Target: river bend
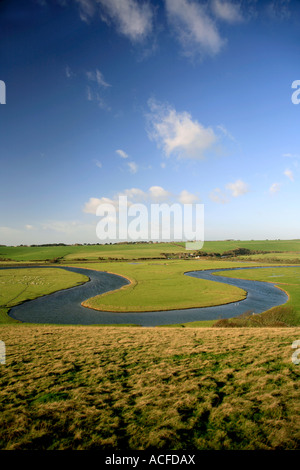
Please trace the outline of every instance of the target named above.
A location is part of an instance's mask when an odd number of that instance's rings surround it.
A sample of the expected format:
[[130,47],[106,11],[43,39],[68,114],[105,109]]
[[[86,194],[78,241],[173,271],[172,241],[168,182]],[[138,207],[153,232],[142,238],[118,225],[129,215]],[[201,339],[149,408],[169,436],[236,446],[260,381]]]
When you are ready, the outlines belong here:
[[[225,276],[214,276],[213,273],[222,272],[226,275],[226,270],[257,269],[262,267],[216,269],[188,272],[184,274],[194,277],[233,285],[247,291],[247,297],[243,300],[224,305],[186,309],[170,310],[169,311],[120,313],[96,311],[82,306],[81,302],[97,295],[120,288],[130,282],[126,278],[114,274],[87,269],[63,266],[65,267],[50,267],[54,269],[62,269],[86,275],[91,279],[84,284],[60,291],[26,302],[12,308],[9,313],[11,317],[20,321],[32,323],[87,325],[92,324],[135,324],[143,326],[154,326],[205,320],[213,320],[221,318],[229,318],[237,316],[249,310],[256,313],[260,313],[271,308],[285,303],[288,299],[287,293],[276,287],[274,283],[230,278]],[[0,269],[13,269],[8,266]],[[38,268],[42,266],[30,266]]]

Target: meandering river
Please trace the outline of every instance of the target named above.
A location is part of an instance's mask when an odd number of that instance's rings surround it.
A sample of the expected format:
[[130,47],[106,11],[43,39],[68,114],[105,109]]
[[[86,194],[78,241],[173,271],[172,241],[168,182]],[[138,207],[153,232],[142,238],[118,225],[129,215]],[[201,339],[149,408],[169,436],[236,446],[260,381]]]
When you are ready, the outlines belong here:
[[[250,310],[256,313],[260,313],[272,307],[283,304],[289,299],[286,294],[272,283],[237,279],[226,277],[226,270],[260,269],[256,267],[234,268],[187,272],[186,275],[202,279],[211,280],[236,286],[247,291],[247,296],[244,300],[224,305],[188,309],[168,310],[170,311],[120,313],[96,311],[82,306],[81,302],[91,297],[120,288],[130,282],[126,279],[118,275],[87,269],[62,266],[64,267],[50,267],[54,269],[63,269],[88,276],[90,280],[82,285],[63,290],[26,302],[11,309],[9,315],[13,318],[23,322],[55,324],[79,324],[83,325],[96,324],[135,324],[143,326],[153,326],[223,318],[231,318]],[[213,276],[217,272],[224,272],[225,276]],[[38,268],[42,266],[30,266]],[[13,269],[6,267],[1,269]]]

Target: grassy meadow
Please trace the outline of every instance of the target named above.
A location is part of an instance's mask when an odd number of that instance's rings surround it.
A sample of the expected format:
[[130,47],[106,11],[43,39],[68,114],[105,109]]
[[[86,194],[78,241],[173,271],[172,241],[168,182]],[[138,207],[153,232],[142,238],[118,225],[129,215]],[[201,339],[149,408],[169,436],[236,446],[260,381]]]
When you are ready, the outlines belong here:
[[[123,312],[130,311],[151,311],[192,308],[229,303],[244,299],[246,295],[245,291],[234,286],[224,285],[214,282],[197,279],[183,275],[188,271],[221,267],[232,267],[232,263],[213,261],[189,260],[170,260],[166,261],[156,260],[154,261],[143,261],[133,264],[121,261],[113,265],[106,262],[99,264],[93,263],[93,268],[106,271],[113,270],[114,273],[124,276],[131,280],[131,284],[113,292],[94,297],[84,302],[83,305],[99,310]],[[81,267],[91,267],[91,265],[80,264]]]
[[[25,261],[27,262],[60,260],[70,262],[68,261],[98,260],[99,257],[108,260],[109,258],[118,259],[137,259],[144,258],[149,259],[162,257],[162,253],[173,254],[180,253],[185,251],[185,243],[154,243],[150,244],[142,243],[91,245],[33,246],[0,246],[0,261]],[[245,248],[253,251],[266,252],[268,253],[251,254],[251,258],[264,256],[268,259],[274,257],[280,259],[282,255],[285,257],[292,254],[293,258],[300,259],[300,240],[263,240],[259,241],[255,240],[249,241],[229,240],[225,241],[205,241],[202,250],[208,253],[222,253],[240,248]]]
[[7,314],[10,308],[25,301],[31,300],[44,295],[50,294],[56,291],[69,288],[83,283],[88,281],[88,277],[61,269],[43,268],[24,268],[20,269],[10,269],[0,270],[0,323],[15,322]]
[[[250,241],[241,248],[266,251],[267,244],[275,250],[283,250],[275,256],[289,257],[291,268],[272,268],[274,252],[262,261],[254,261],[245,256],[215,257],[201,257],[197,259],[159,259],[162,253],[182,252],[182,246],[172,244],[161,246],[150,245],[27,247],[0,247],[0,266],[40,264],[55,262],[56,266],[70,265],[111,272],[125,276],[131,280],[131,284],[114,292],[95,297],[88,301],[93,308],[122,311],[155,309],[184,308],[230,302],[245,297],[243,290],[216,282],[210,282],[185,276],[184,272],[201,269],[261,266],[270,265],[269,269],[226,271],[227,276],[273,282],[288,293],[289,301],[284,305],[258,315],[215,321],[197,322],[152,328],[125,326],[69,326],[24,324],[9,318],[9,308],[24,301],[85,282],[86,277],[60,269],[44,268],[0,270],[0,338],[6,345],[6,364],[0,364],[0,450],[20,450],[63,449],[138,450],[147,449],[176,450],[293,450],[299,448],[300,434],[298,381],[300,368],[291,361],[293,341],[300,339],[300,268],[295,261],[300,248],[299,241]],[[211,253],[221,253],[241,247],[234,241],[210,242]]]
[[299,337],[299,328],[239,329],[196,329],[88,327],[72,327],[17,325],[6,325],[1,328],[1,338],[6,342],[7,364],[0,366],[0,448],[14,450],[112,449],[211,450],[281,450],[296,449],[299,445],[299,393],[297,387],[299,368],[291,362],[291,343]]

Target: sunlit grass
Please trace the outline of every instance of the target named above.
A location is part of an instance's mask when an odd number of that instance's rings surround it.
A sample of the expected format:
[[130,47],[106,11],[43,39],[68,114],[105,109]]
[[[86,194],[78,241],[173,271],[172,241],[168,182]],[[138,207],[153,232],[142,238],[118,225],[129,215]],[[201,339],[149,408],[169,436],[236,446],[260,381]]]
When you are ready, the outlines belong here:
[[25,301],[34,299],[38,297],[52,293],[58,290],[64,289],[75,286],[87,281],[89,277],[61,269],[45,268],[23,268],[21,269],[8,269],[0,270],[0,323],[9,321],[13,321],[7,314],[10,308]]
[[[270,267],[266,268],[267,269],[262,268],[251,270],[226,271],[224,275],[229,277],[245,279],[268,282],[274,283],[277,286],[285,291],[289,295],[289,299],[285,306],[291,307],[300,321],[300,266],[293,266],[285,268],[283,267],[278,267],[274,268]],[[216,273],[216,278],[220,273]]]
[[[117,274],[123,275],[131,280],[131,284],[113,292],[106,293],[89,299],[82,304],[85,306],[100,310],[121,312],[132,311],[153,311],[191,308],[224,304],[244,299],[246,295],[245,291],[234,286],[225,285],[217,282],[193,278],[184,274],[187,271],[206,269],[213,267],[233,267],[234,263],[194,260],[188,261],[176,260],[158,261],[145,261],[134,264],[126,262],[93,264],[94,269],[110,270]],[[90,263],[85,267],[91,267]]]
[[291,343],[299,338],[299,328],[267,329],[232,329],[114,328],[7,325],[0,328],[1,339],[6,342],[6,365],[0,366],[0,449],[184,449],[296,449],[299,445],[299,396],[297,388],[299,369],[291,360]]

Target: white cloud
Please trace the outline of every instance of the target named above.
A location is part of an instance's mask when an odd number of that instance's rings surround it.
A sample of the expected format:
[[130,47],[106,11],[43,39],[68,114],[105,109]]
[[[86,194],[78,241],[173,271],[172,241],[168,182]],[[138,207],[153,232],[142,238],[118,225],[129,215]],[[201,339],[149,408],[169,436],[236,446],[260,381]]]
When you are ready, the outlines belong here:
[[300,155],[298,154],[285,153],[284,155],[283,153],[283,157],[291,158],[295,158],[296,159],[300,158]]
[[65,68],[65,73],[67,78],[72,78],[74,75],[75,77],[75,75],[69,66],[67,65]]
[[101,73],[97,68],[95,72],[91,71],[86,72],[87,78],[91,81],[95,81],[99,86],[100,87],[104,87],[104,88],[112,86],[110,84],[106,82],[102,73]]
[[88,101],[92,101],[93,99],[93,95],[90,87],[88,86],[87,85],[86,91],[87,99]]
[[189,56],[193,55],[198,52],[213,55],[217,54],[223,46],[224,41],[221,37],[215,24],[211,17],[206,13],[207,9],[202,5],[195,1],[187,0],[165,0],[165,3],[168,19],[175,29],[178,35],[178,38],[183,48],[184,53]]
[[200,200],[197,195],[191,193],[186,190],[182,190],[176,198],[172,193],[161,186],[153,185],[146,191],[136,187],[130,188],[114,194],[112,198],[102,197],[100,198],[92,197],[84,204],[83,211],[90,214],[96,214],[98,206],[104,204],[112,205],[117,212],[119,208],[119,198],[126,196],[127,200],[127,207],[131,206],[132,204],[141,203],[145,204],[154,203],[158,204],[171,202],[175,199],[182,204],[193,204]]
[[152,31],[153,12],[148,2],[143,2],[135,0],[98,0],[98,2],[101,6],[101,18],[106,21],[112,20],[115,24],[119,32],[135,42],[143,39]]
[[275,194],[280,190],[281,186],[281,184],[279,183],[273,183],[269,189],[269,191],[271,194]]
[[153,186],[149,188],[149,195],[151,200],[155,202],[159,202],[165,201],[169,198],[171,194],[166,190],[160,186]]
[[166,155],[169,156],[174,153],[183,158],[201,159],[205,157],[205,152],[210,149],[216,141],[217,137],[211,128],[206,128],[201,124],[192,118],[188,112],[178,112],[170,106],[161,104],[152,99],[147,102],[152,113],[147,116],[150,124],[149,137],[157,142],[159,146],[162,146]]
[[129,162],[127,164],[129,168],[129,171],[133,174],[137,173],[138,169],[138,165],[133,161]]
[[212,0],[212,9],[215,15],[220,19],[229,23],[234,23],[241,22],[243,19],[240,9],[240,5],[239,4],[224,0]]
[[114,206],[115,207],[117,207],[118,201],[108,198],[104,197],[100,198],[91,197],[87,203],[85,203],[83,210],[83,212],[87,213],[96,214],[97,209],[100,204],[110,204]]
[[102,168],[102,163],[100,161],[96,160],[95,159],[95,164],[98,168]]
[[181,204],[192,204],[198,201],[199,201],[199,197],[191,193],[186,190],[182,190],[180,194],[178,200]]
[[28,224],[25,225],[26,230],[33,230],[34,228],[32,225]]
[[218,125],[215,127],[221,131],[223,135],[232,141],[236,143],[236,140],[232,134],[226,129],[224,125]]
[[92,214],[96,214],[97,208],[100,204],[112,204],[117,210],[119,203],[119,196],[127,196],[128,206],[134,203],[161,202],[165,201],[171,197],[171,193],[160,186],[151,186],[148,191],[144,191],[138,188],[131,188],[114,194],[112,198],[102,197],[100,198],[92,197],[85,203],[83,208],[83,212]]
[[287,169],[284,171],[284,175],[288,177],[293,183],[294,181],[294,177],[293,172],[289,169]]
[[120,157],[125,159],[128,158],[128,154],[122,150],[121,149],[117,149],[119,150],[116,150],[116,152]]
[[290,4],[290,0],[272,0],[266,5],[266,9],[267,15],[268,15],[274,20],[285,20],[290,18],[291,14]]
[[249,188],[247,184],[241,180],[237,180],[233,183],[229,183],[226,185],[226,189],[230,190],[232,194],[233,197],[237,197],[249,192]]
[[118,194],[118,196],[126,196],[130,202],[139,202],[144,201],[148,198],[147,193],[142,190],[138,188],[130,188],[132,189],[127,189],[123,191],[124,192]]
[[86,88],[86,96],[88,101],[93,101],[97,102],[98,106],[103,109],[110,110],[110,108],[105,102],[102,95],[107,88],[111,87],[111,85],[105,81],[103,74],[97,69],[94,71],[90,71],[86,72],[86,76],[88,80],[88,84]]
[[215,188],[210,194],[209,196],[212,201],[217,203],[224,204],[229,202],[227,195],[219,188]]
[[90,20],[94,15],[96,10],[95,8],[95,4],[93,0],[75,0],[75,1],[79,6],[79,13],[81,20],[88,23]]

